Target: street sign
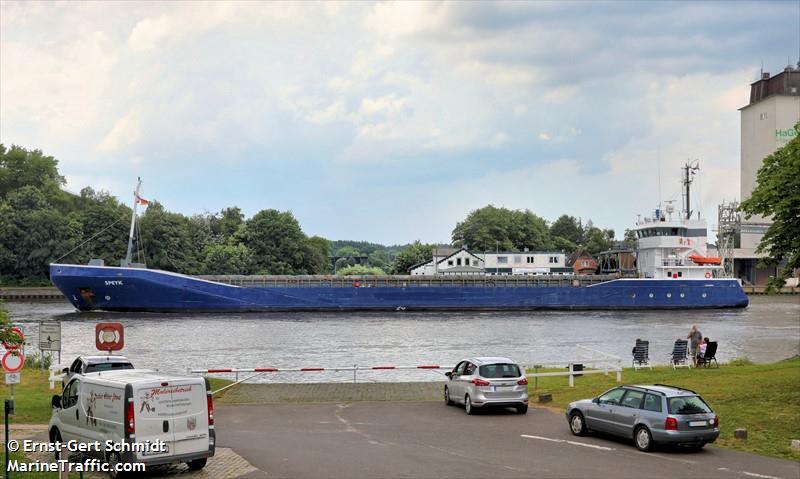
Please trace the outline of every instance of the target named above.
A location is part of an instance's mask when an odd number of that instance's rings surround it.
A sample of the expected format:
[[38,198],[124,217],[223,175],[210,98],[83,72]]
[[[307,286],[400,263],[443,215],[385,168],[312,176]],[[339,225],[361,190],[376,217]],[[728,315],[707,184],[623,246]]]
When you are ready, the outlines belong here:
[[3,369],[8,373],[14,373],[20,371],[23,367],[25,358],[21,352],[15,351],[7,351],[3,356],[1,360]]
[[103,351],[117,351],[123,349],[124,345],[124,326],[120,323],[98,323],[96,326],[95,336],[97,349]]
[[21,373],[17,372],[12,372],[14,373],[6,373],[5,376],[5,382],[7,385],[20,384],[21,380]]
[[39,349],[43,351],[61,351],[61,326],[60,322],[41,322],[39,329]]
[[24,342],[24,335],[21,328],[15,326],[9,329],[9,335],[17,335],[19,338],[19,344],[13,344],[5,341],[2,343],[6,350],[10,351],[18,349],[20,345]]

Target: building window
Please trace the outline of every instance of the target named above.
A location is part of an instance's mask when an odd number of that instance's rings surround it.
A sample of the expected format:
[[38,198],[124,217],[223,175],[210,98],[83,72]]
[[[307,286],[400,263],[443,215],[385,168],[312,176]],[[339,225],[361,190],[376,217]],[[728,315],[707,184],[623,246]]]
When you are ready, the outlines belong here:
[[453,266],[453,260],[448,260],[448,266]]
[[470,260],[469,258],[465,258],[465,265],[468,266],[470,265]]
[[768,112],[763,112],[759,114],[760,120],[764,120],[768,119]]
[[497,259],[497,264],[507,264],[508,262],[508,257],[504,256],[498,256]]
[[456,262],[458,266],[461,266],[462,262],[461,258],[457,258],[457,262]]
[[557,264],[558,262],[558,257],[554,256],[550,256],[549,259],[549,263],[553,264]]

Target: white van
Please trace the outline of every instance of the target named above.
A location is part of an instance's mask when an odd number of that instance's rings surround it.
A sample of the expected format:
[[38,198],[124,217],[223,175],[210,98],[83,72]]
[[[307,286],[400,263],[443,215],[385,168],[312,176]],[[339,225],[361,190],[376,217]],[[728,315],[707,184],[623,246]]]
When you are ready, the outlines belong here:
[[[106,461],[112,469],[119,463],[141,463],[155,465],[186,462],[192,470],[202,469],[215,451],[215,438],[212,397],[208,381],[204,378],[171,376],[152,371],[131,369],[74,375],[65,386],[61,395],[52,397],[53,412],[49,425],[49,436],[52,443],[70,443],[87,445],[82,453]],[[112,478],[117,477],[116,471],[108,471]]]

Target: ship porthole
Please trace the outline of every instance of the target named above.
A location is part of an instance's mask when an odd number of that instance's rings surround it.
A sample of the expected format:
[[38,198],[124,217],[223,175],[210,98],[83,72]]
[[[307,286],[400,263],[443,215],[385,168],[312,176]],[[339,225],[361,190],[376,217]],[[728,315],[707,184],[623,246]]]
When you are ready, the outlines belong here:
[[705,298],[707,297],[707,293],[703,292],[705,293],[702,293],[702,297]]
[[649,293],[649,298],[653,298],[654,296],[654,294],[653,293]]
[[671,298],[672,296],[672,294],[671,293],[667,293],[666,296],[667,298]]
[[685,294],[684,293],[680,293],[680,297],[683,298],[685,297]]

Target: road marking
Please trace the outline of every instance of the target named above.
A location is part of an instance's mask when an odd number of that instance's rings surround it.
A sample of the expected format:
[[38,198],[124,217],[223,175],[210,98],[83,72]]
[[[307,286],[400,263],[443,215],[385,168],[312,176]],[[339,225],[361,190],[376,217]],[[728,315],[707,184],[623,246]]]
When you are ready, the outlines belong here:
[[762,479],[781,479],[781,478],[774,476],[760,474],[743,471],[740,472],[745,475]]
[[543,440],[547,441],[561,443],[566,442],[565,440],[555,439],[537,436],[529,435],[524,435],[524,434],[520,436],[524,438],[535,439]]
[[535,439],[559,443],[566,443],[574,445],[596,449],[601,450],[611,451],[616,450],[613,448],[585,443],[567,440],[549,438],[545,437],[529,435],[524,435],[524,434],[519,436],[523,438]]
[[579,442],[571,441],[565,441],[569,444],[577,445],[579,446],[592,448],[602,450],[612,451],[615,448],[610,448],[608,447]]

